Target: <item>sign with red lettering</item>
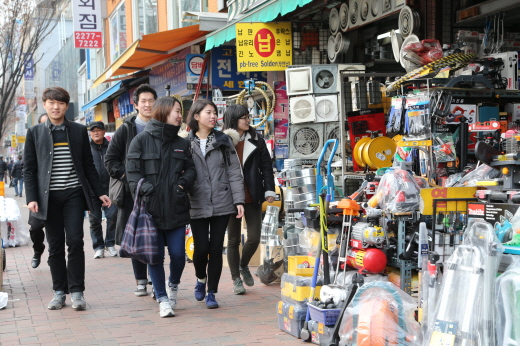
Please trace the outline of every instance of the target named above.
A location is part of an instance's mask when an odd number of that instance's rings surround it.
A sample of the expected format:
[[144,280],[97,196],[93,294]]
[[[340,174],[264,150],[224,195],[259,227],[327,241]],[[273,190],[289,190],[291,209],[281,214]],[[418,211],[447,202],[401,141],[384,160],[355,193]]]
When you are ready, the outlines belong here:
[[270,71],[283,71],[290,65],[292,65],[292,27],[290,22],[278,22],[276,23],[236,23],[236,36],[237,66],[239,72]]
[[74,38],[75,48],[102,48],[102,20],[101,7],[102,5],[101,0],[72,0],[73,19],[74,27]]
[[[201,54],[188,54],[186,57],[186,68],[187,84],[198,84],[201,73],[203,68],[204,60],[205,55]],[[209,66],[206,66],[203,79],[202,84],[206,85],[208,82],[208,74]]]

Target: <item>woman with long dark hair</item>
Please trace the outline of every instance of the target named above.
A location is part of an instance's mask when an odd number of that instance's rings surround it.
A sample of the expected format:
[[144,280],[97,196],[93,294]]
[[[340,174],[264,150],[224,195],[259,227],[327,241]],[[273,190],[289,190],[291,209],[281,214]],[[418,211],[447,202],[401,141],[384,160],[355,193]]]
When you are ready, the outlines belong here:
[[[178,285],[185,266],[185,226],[191,222],[189,213],[190,205],[187,192],[192,186],[196,178],[196,172],[192,157],[189,141],[178,136],[179,131],[182,120],[182,106],[178,99],[171,97],[161,97],[155,101],[152,110],[152,117],[147,124],[143,132],[137,135],[132,141],[128,151],[126,168],[128,181],[134,197],[139,180],[145,178],[138,193],[145,199],[147,211],[153,216],[154,223],[159,233],[158,250],[162,256],[162,262],[148,266],[157,301],[160,303],[160,317],[173,317],[177,299]],[[164,259],[164,247],[167,245],[170,259],[170,270],[167,288],[165,282]]]
[[247,224],[247,240],[244,245],[240,256],[239,248],[241,241],[241,219],[230,217],[227,229],[228,233],[227,256],[233,282],[233,293],[238,294],[245,294],[244,282],[247,286],[254,286],[254,280],[248,267],[249,262],[259,246],[262,218],[262,203],[266,201],[272,203],[276,195],[272,161],[264,139],[250,125],[250,116],[247,108],[241,105],[231,105],[224,114],[224,121],[223,128],[225,133],[234,139],[236,151],[243,169],[245,197],[244,214]]
[[214,129],[218,117],[216,105],[212,101],[202,99],[193,103],[188,115],[187,124],[191,130],[188,135],[190,142],[197,174],[197,179],[190,192],[191,211],[191,226],[194,242],[194,252],[193,259],[197,280],[195,290],[195,297],[199,302],[206,298],[206,308],[219,308],[215,297],[222,271],[223,260],[222,256],[224,237],[230,216],[240,219],[243,215],[244,193],[243,180],[239,161],[234,147],[229,137],[223,133]]

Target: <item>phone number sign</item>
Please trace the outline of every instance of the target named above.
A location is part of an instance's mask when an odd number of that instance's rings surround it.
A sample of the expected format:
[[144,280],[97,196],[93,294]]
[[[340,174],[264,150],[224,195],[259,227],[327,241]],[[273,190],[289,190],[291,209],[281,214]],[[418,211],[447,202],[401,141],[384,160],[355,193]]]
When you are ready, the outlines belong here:
[[292,29],[290,22],[283,22],[279,23],[236,23],[236,30],[237,67],[239,72],[268,71],[283,71],[292,65]]
[[102,48],[102,20],[101,7],[102,5],[101,0],[72,0],[73,14],[75,48]]

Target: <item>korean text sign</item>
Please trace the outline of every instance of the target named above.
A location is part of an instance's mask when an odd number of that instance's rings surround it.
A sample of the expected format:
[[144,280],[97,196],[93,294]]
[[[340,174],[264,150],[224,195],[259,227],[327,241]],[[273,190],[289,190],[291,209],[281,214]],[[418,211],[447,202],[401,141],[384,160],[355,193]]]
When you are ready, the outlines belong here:
[[291,23],[285,22],[280,23],[236,23],[236,30],[237,67],[239,71],[243,72],[250,71],[282,71],[292,64],[292,36]]
[[267,81],[267,72],[237,72],[236,55],[236,50],[235,46],[219,46],[221,47],[216,47],[211,50],[211,88],[219,88],[223,90],[240,90],[245,87],[244,80],[253,78],[258,81]]
[[101,0],[72,0],[74,29],[74,36],[75,48],[102,48],[102,17],[101,6],[103,5]]

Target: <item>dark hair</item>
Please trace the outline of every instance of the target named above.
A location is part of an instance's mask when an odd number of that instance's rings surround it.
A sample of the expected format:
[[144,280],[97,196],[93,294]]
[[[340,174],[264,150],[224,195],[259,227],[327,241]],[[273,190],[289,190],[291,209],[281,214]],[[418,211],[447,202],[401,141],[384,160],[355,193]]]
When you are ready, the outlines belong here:
[[42,99],[44,103],[48,100],[55,100],[57,101],[66,103],[68,105],[70,101],[70,96],[68,92],[64,89],[60,87],[49,87],[51,88],[46,88],[43,92]]
[[22,155],[18,155],[18,160],[22,160],[23,156],[22,158]]
[[181,113],[182,111],[182,105],[177,98],[165,96],[166,97],[161,97],[157,99],[153,106],[152,111],[152,118],[153,118],[161,122],[165,123],[168,117],[176,103],[178,103],[181,107]]
[[189,111],[189,113],[187,119],[187,126],[196,133],[199,129],[198,121],[195,118],[195,114],[199,114],[207,105],[209,105],[213,106],[216,112],[218,111],[217,106],[210,100],[202,99],[200,99],[193,103]]
[[148,84],[142,84],[134,90],[133,97],[134,104],[136,105],[138,104],[139,96],[141,93],[148,92],[153,94],[155,100],[157,100],[157,94],[154,88],[153,88]]
[[42,118],[45,116],[49,117],[48,116],[48,114],[44,113],[40,115],[38,119],[38,123],[41,123],[42,122]]
[[[226,110],[223,117],[223,130],[227,129],[231,129],[238,130],[238,120],[244,116],[249,116],[249,111],[245,106],[237,104],[231,104]],[[256,130],[250,126],[248,132],[253,139],[256,135]]]

